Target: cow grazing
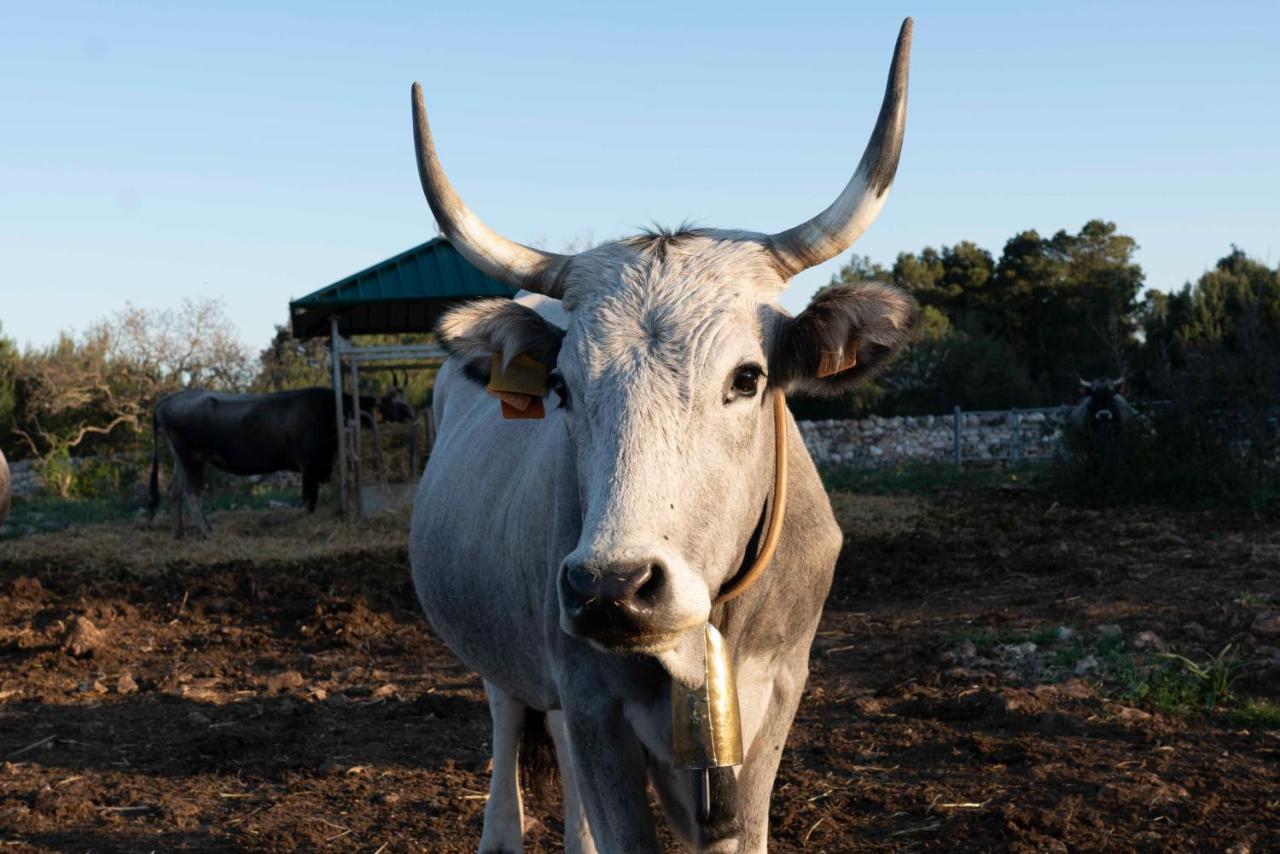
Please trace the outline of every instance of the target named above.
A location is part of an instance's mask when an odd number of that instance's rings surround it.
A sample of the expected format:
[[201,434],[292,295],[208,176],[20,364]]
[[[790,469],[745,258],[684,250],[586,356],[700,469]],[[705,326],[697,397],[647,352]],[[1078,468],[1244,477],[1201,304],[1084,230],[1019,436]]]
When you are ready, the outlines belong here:
[[11,480],[10,473],[4,453],[0,449],[0,526],[3,526],[9,512],[11,500]]
[[[651,783],[674,832],[703,851],[761,851],[766,848],[769,800],[781,752],[807,677],[807,660],[843,539],[820,480],[781,395],[792,392],[834,395],[880,370],[913,332],[918,309],[908,295],[890,286],[865,284],[828,288],[794,318],[777,301],[792,275],[843,253],[878,215],[894,178],[904,132],[911,23],[908,18],[899,36],[878,121],[855,173],[835,202],[811,220],[778,234],[702,229],[648,233],[568,256],[528,248],[490,231],[458,198],[438,160],[417,84],[412,93],[419,172],[427,199],[443,232],[470,262],[491,276],[539,295],[472,302],[444,316],[437,331],[450,356],[438,376],[434,400],[438,439],[417,494],[409,546],[415,587],[429,620],[444,642],[484,679],[493,720],[493,762],[480,851],[520,851],[522,810],[518,776],[521,737],[552,736],[565,786],[565,844],[570,851],[645,852],[660,850],[647,792]],[[736,670],[744,764],[704,772],[677,767],[673,750],[673,684],[695,691],[704,680],[707,622],[720,629]],[[498,402],[481,387],[497,352],[499,367],[521,353],[548,367],[545,418],[500,419]],[[728,603],[712,604],[754,559],[774,496],[786,504],[777,551],[754,585]],[[787,473],[775,484],[775,449],[785,438]]]
[[[201,507],[204,468],[207,463],[235,475],[265,474],[278,471],[301,472],[304,504],[308,512],[314,512],[320,484],[328,481],[338,447],[334,391],[320,386],[268,394],[232,394],[193,389],[169,395],[157,402],[153,415],[153,446],[149,515],[153,519],[160,502],[158,475],[158,450],[162,435],[170,447],[174,461],[174,475],[169,492],[176,537],[183,534],[182,509],[183,498],[203,536],[212,531]],[[413,414],[401,395],[392,394],[381,397],[359,396],[360,414],[368,419],[375,410],[389,420],[412,420]],[[351,412],[352,397],[344,394],[344,411]]]
[[1114,434],[1123,429],[1124,424],[1133,417],[1133,409],[1122,395],[1125,379],[1080,380],[1084,395],[1072,412],[1071,421],[1076,428],[1090,434]]

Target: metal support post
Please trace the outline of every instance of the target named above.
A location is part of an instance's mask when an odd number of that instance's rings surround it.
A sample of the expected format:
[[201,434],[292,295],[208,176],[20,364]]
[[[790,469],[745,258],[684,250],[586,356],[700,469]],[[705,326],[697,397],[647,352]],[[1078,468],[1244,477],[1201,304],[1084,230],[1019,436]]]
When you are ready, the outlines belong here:
[[1022,413],[1015,407],[1011,413],[1012,448],[1014,465],[1020,465],[1022,461],[1022,435],[1021,431],[1022,417]]
[[363,521],[365,517],[363,500],[362,451],[362,432],[361,427],[363,411],[361,406],[358,367],[358,359],[352,358],[350,362],[351,381],[354,416],[353,450],[354,466],[353,476],[357,518]]
[[342,519],[346,520],[347,480],[347,470],[345,428],[345,417],[343,403],[343,380],[341,368],[341,341],[339,333],[339,320],[336,315],[330,317],[332,379],[335,398],[336,426],[336,436],[338,440],[339,495],[339,514]]

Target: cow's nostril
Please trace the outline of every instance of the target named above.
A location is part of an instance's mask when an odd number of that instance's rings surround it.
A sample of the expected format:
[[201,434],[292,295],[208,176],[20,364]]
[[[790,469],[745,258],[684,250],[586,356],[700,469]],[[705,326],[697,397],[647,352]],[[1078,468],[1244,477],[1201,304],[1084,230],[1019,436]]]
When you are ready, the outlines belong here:
[[665,570],[660,563],[655,562],[648,567],[645,573],[646,577],[635,589],[634,598],[642,602],[651,604],[657,600],[665,584]]
[[661,561],[652,560],[641,562],[615,562],[592,571],[590,562],[565,564],[561,583],[569,604],[579,607],[599,608],[646,609],[656,604],[665,590],[667,572]]
[[570,566],[566,567],[565,578],[568,586],[571,591],[586,600],[594,599],[598,592],[598,579],[593,573],[579,566]]

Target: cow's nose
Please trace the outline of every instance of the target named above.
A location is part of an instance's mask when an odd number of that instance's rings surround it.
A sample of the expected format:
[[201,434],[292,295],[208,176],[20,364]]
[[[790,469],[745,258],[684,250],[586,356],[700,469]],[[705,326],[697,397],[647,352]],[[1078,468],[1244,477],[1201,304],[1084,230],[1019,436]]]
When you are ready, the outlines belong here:
[[610,605],[632,610],[641,610],[653,604],[662,588],[666,572],[660,560],[642,560],[632,562],[597,565],[586,563],[566,563],[563,574],[567,603],[580,608],[595,605]]

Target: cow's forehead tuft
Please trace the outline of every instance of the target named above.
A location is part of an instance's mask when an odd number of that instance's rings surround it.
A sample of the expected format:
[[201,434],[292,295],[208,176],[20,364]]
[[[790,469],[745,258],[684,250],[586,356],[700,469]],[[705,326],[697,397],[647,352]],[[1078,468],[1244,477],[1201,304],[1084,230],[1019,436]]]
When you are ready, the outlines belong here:
[[604,245],[575,258],[569,275],[565,305],[572,315],[574,351],[598,370],[609,363],[649,356],[667,362],[678,360],[693,367],[725,349],[731,337],[759,336],[762,330],[762,305],[773,304],[784,284],[763,244],[739,233],[698,230],[648,235]]
[[602,245],[575,257],[566,277],[565,307],[572,311],[605,301],[641,304],[727,302],[743,297],[756,301],[773,299],[786,286],[761,236],[746,232],[687,229],[668,232],[651,232]]

